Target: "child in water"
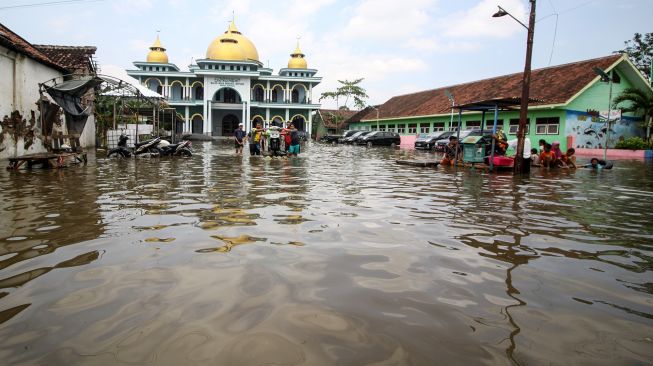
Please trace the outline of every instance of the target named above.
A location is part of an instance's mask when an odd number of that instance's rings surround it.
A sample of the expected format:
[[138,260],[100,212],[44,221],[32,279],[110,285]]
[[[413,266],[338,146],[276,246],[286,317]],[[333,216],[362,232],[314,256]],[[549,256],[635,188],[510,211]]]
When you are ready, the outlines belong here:
[[552,148],[551,144],[546,143],[544,146],[544,150],[540,155],[540,162],[543,167],[551,168],[555,167],[556,158],[555,153],[550,149]]
[[533,148],[531,150],[531,165],[534,166],[540,166],[540,158],[538,154],[537,149]]
[[563,167],[567,167],[573,169],[577,168],[576,167],[576,162],[575,149],[573,148],[568,148],[567,152],[563,155],[562,156],[561,160],[563,164]]

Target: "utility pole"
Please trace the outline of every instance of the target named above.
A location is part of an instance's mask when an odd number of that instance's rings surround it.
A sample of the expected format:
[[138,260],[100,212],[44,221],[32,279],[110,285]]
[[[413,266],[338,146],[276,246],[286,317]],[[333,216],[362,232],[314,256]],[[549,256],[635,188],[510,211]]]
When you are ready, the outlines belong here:
[[527,126],[527,122],[529,98],[529,93],[531,77],[531,65],[533,41],[534,36],[535,16],[536,0],[530,0],[530,6],[531,4],[528,28],[526,56],[522,85],[522,91],[520,113],[519,123],[517,137],[518,141],[514,165],[514,174],[522,174],[525,172],[523,155],[524,151],[525,131]]

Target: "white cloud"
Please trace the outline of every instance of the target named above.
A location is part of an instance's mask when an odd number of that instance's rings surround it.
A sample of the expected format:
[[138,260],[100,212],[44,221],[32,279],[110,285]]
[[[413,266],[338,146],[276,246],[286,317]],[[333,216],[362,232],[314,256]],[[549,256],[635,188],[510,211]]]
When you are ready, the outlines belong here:
[[[445,35],[455,38],[506,38],[520,32],[525,32],[522,26],[508,16],[497,18],[491,16],[498,11],[496,0],[483,0],[471,9],[446,16],[456,21],[452,21],[442,22],[447,25],[443,29]],[[522,0],[502,0],[502,7],[522,22],[527,23],[527,11]]]

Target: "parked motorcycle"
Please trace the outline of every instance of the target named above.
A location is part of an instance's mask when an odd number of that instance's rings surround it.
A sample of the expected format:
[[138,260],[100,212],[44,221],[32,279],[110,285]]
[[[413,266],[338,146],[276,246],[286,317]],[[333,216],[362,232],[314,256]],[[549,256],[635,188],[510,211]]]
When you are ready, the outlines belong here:
[[191,141],[187,140],[184,140],[176,144],[172,144],[165,140],[161,140],[157,146],[161,156],[181,156],[188,157],[192,156]]
[[160,151],[156,146],[162,140],[158,137],[152,139],[140,142],[135,144],[135,149],[132,151],[127,145],[127,141],[130,137],[124,134],[119,137],[118,147],[112,149],[107,153],[107,157],[112,158],[114,157],[123,158],[131,157],[133,153],[133,155],[140,155],[148,152],[151,156],[160,156]]

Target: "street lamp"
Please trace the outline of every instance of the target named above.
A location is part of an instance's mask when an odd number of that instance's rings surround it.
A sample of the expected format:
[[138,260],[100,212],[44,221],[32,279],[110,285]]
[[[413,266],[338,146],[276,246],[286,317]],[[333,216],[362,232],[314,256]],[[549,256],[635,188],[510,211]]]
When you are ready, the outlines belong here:
[[376,129],[378,132],[379,128],[379,109],[371,105],[368,107],[374,108],[372,109],[376,110]]
[[535,22],[535,14],[536,0],[529,0],[531,6],[528,26],[513,16],[502,7],[498,6],[499,10],[492,17],[501,17],[508,15],[529,31],[527,37],[526,57],[522,83],[522,92],[519,123],[517,135],[518,140],[514,165],[514,173],[518,174],[522,174],[528,171],[524,165],[524,161],[523,157],[524,149],[525,133],[527,121],[531,72],[531,66],[533,39]]
[[604,148],[603,159],[606,160],[607,158],[607,152],[609,139],[610,125],[610,119],[612,103],[612,79],[611,75],[612,71],[611,70],[610,75],[600,68],[596,67],[592,67],[594,72],[601,77],[601,81],[608,82],[609,84],[609,99],[607,115],[607,125],[605,137],[605,144]]

